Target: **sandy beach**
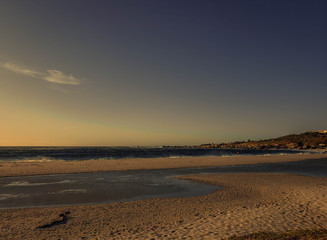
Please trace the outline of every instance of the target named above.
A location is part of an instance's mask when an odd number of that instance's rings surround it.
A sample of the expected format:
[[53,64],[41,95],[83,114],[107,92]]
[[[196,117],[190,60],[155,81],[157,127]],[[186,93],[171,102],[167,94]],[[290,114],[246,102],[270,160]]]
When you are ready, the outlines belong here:
[[[0,210],[2,221],[0,228],[0,239],[148,239],[221,239],[263,231],[273,231],[278,232],[299,229],[327,228],[327,178],[277,173],[230,173],[228,174],[219,174],[184,176],[183,179],[204,182],[208,184],[223,186],[223,188],[205,196],[140,200],[140,201],[93,205],[14,209]],[[326,158],[324,154],[307,155],[251,157],[237,157],[219,158],[215,157],[175,159],[139,159],[135,160],[127,159],[120,164],[116,161],[72,162],[59,162],[1,163],[1,176],[11,176],[39,174],[120,170],[209,166],[221,166],[273,162],[297,161],[307,159]],[[38,227],[49,225],[57,221],[58,225],[42,228]],[[59,214],[67,213],[63,222]]]
[[325,154],[318,153],[314,154],[305,154],[283,155],[251,156],[231,156],[225,157],[213,156],[170,158],[146,158],[130,159],[108,160],[97,160],[75,161],[45,161],[35,160],[16,162],[0,162],[0,177],[21,176],[35,175],[54,174],[93,172],[121,171],[128,170],[164,169],[181,168],[204,167],[213,167],[251,164],[266,163],[291,162],[312,159],[326,158]]
[[0,240],[81,240],[142,239],[151,240],[174,239],[207,240],[327,240],[327,70],[327,0],[305,1],[290,0],[286,1],[235,0],[211,1],[160,1],[110,0],[104,1],[78,0],[0,0]]

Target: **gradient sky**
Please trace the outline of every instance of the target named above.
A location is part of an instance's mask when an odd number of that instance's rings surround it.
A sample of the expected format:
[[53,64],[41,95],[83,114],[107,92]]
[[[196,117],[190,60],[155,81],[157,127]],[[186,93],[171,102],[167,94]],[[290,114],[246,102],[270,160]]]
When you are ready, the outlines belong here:
[[273,0],[269,1],[235,0],[214,1],[138,0],[95,1],[67,0],[33,0],[29,1],[1,0],[0,8],[0,145],[60,145],[175,145],[267,138],[294,133],[327,128],[327,1]]

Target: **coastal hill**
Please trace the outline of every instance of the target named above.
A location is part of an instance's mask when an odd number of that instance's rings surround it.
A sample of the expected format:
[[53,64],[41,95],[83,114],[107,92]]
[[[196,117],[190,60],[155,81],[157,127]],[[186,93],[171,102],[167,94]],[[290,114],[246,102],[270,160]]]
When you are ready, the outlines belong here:
[[321,131],[312,131],[299,134],[293,134],[271,139],[255,141],[247,140],[249,141],[239,141],[230,143],[214,144],[202,144],[198,147],[205,148],[222,148],[227,149],[231,148],[254,149],[314,149],[327,149],[327,130],[323,130]]

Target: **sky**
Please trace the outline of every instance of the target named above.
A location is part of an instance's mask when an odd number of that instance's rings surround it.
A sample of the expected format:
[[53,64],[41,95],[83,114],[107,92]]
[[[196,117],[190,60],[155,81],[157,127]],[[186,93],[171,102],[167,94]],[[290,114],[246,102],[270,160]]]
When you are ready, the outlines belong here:
[[272,0],[220,0],[215,1],[167,0],[118,0],[114,1],[50,0],[1,0],[0,8],[0,146],[135,146],[186,145],[228,142],[237,140],[264,139],[313,130],[327,129],[327,0]]

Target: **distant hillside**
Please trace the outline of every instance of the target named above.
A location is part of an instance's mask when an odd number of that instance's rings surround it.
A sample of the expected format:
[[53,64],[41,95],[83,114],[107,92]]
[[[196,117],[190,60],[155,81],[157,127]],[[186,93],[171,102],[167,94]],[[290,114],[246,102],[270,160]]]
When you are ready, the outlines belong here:
[[234,148],[257,149],[327,149],[327,130],[322,131],[315,131],[307,132],[299,134],[294,134],[271,139],[256,141],[236,142],[225,144],[203,144],[199,147],[209,148],[207,147],[230,148]]

